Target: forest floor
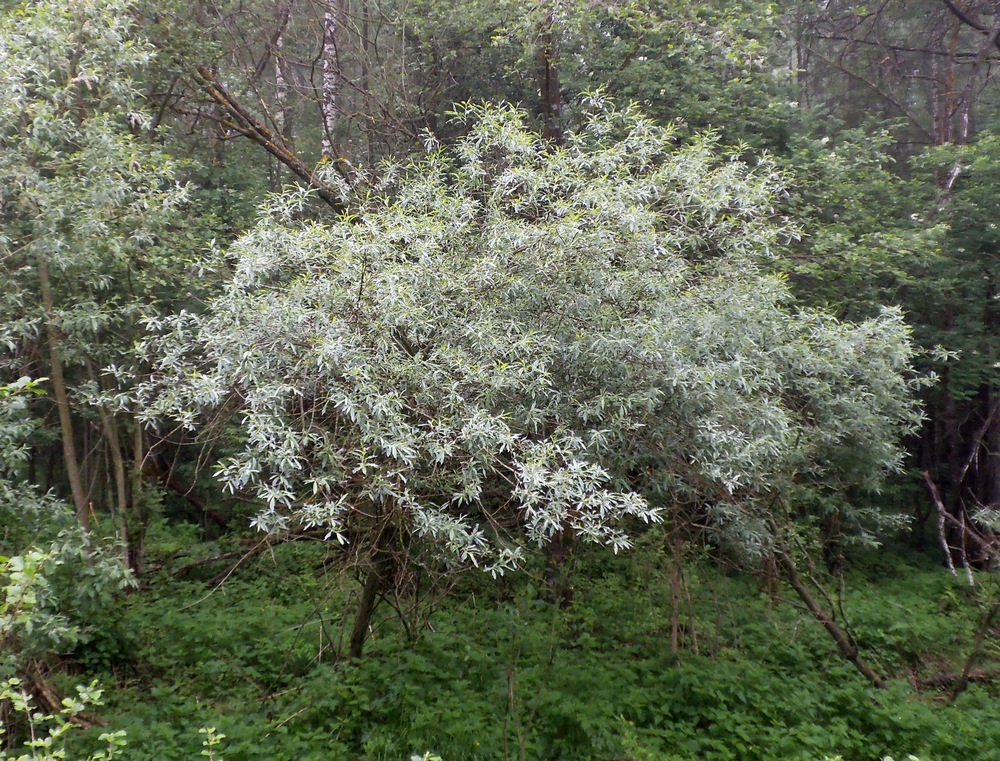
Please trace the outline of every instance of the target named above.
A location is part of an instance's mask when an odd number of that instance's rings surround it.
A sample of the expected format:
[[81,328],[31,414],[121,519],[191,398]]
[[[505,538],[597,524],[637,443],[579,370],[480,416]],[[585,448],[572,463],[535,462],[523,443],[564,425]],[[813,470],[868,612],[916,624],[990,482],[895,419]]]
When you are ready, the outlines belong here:
[[[104,683],[107,703],[101,714],[109,727],[127,730],[129,761],[212,758],[230,761],[408,760],[432,752],[447,761],[499,760],[648,761],[780,759],[866,761],[912,754],[924,761],[1000,760],[1000,640],[990,631],[973,673],[981,676],[952,701],[954,680],[971,652],[989,579],[973,594],[943,568],[915,556],[882,551],[857,558],[843,588],[843,612],[865,657],[891,679],[888,690],[875,689],[838,655],[832,639],[782,588],[768,588],[755,577],[691,558],[680,575],[670,554],[650,535],[634,551],[617,556],[586,553],[574,562],[574,603],[566,609],[547,600],[546,587],[531,572],[496,582],[482,575],[463,575],[432,613],[408,599],[379,607],[364,657],[354,662],[337,657],[346,647],[357,584],[338,567],[336,551],[319,542],[281,544],[242,562],[205,560],[234,548],[211,543],[156,539],[142,587],[120,603],[116,622],[76,654],[83,671]],[[206,726],[226,738],[202,754]]]

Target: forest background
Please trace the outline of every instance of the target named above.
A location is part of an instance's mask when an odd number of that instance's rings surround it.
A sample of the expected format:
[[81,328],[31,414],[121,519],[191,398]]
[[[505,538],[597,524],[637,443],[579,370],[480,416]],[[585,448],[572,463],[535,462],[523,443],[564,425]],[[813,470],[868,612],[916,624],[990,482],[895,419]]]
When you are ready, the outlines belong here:
[[1000,401],[997,57],[1000,53],[1000,6],[986,2],[764,3],[297,0],[193,3],[80,0],[0,4],[0,348],[0,544],[4,589],[0,629],[4,757],[179,758],[352,758],[737,759],[998,758]]

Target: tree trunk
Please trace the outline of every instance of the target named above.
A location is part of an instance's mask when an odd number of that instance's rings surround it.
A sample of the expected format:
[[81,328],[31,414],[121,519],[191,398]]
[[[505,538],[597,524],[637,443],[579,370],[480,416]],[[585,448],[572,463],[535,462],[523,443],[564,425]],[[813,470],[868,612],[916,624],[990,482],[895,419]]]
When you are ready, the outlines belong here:
[[340,110],[340,79],[341,81],[339,54],[337,43],[342,13],[342,0],[325,0],[323,24],[322,65],[321,111],[323,130],[321,152],[322,158],[330,162],[336,161],[338,157],[335,151],[333,137],[335,133],[336,120]]
[[575,536],[569,527],[564,526],[545,546],[545,557],[546,563],[545,580],[553,599],[557,602],[562,609],[567,609],[572,606],[575,591],[572,582],[571,565]]
[[129,559],[128,565],[136,576],[140,576],[144,568],[145,544],[145,536],[147,520],[142,501],[143,497],[143,474],[142,470],[145,457],[144,439],[142,428],[139,422],[135,420],[132,447],[131,498],[132,512],[135,517],[135,525],[130,537],[130,543],[128,547]]
[[368,530],[375,538],[373,542],[357,611],[355,617],[349,644],[349,658],[356,659],[361,657],[371,626],[372,617],[379,601],[392,583],[398,560],[395,552],[399,548],[398,537],[393,536],[392,510],[385,505],[377,505]]
[[[104,433],[105,442],[112,468],[112,477],[115,488],[115,501],[116,511],[124,554],[124,560],[128,566],[129,556],[128,550],[129,544],[128,517],[129,510],[128,483],[121,442],[115,420],[111,414],[103,404],[98,404],[97,408]],[[86,365],[90,379],[97,387],[101,387],[100,380],[91,360],[87,358]]]
[[380,537],[373,552],[369,568],[365,577],[358,609],[356,613],[349,644],[349,658],[356,659],[361,658],[370,628],[372,617],[380,598],[387,588],[391,580],[394,566],[394,558]]
[[557,62],[558,51],[555,24],[555,8],[550,6],[543,23],[537,53],[539,88],[541,98],[540,113],[543,125],[543,137],[551,142],[558,144],[562,142],[563,136],[560,120],[562,113],[562,103]]
[[73,500],[77,519],[84,531],[89,533],[90,528],[89,508],[82,480],[76,451],[73,424],[63,372],[60,345],[60,331],[58,327],[47,262],[44,257],[39,257],[38,271],[49,353],[51,382],[59,419],[65,469]]
[[128,485],[126,470],[119,437],[114,421],[110,414],[103,406],[99,404],[98,409],[105,432],[106,443],[112,465],[113,477],[115,488],[117,514],[121,539],[124,548],[126,564],[128,561],[128,550],[129,542],[128,519],[129,508]]
[[373,106],[373,100],[371,90],[371,68],[370,9],[368,0],[361,0],[361,87],[363,94],[363,120],[366,146],[367,150],[367,160],[369,171],[375,167],[375,140]]
[[[274,67],[275,79],[276,123],[280,137],[286,149],[294,152],[294,115],[289,100],[289,67],[285,55],[285,32],[287,28],[292,8],[292,2],[290,0],[281,6],[278,12],[278,30],[274,38]],[[278,162],[279,171],[282,165]]]

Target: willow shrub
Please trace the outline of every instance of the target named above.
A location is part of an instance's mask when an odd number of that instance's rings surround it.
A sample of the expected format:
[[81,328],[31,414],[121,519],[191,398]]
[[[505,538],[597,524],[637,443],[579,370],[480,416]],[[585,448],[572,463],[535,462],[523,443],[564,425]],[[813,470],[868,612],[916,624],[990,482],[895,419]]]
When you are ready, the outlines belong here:
[[430,557],[502,573],[519,565],[527,548],[544,544],[563,531],[616,550],[629,546],[629,521],[707,521],[730,546],[752,555],[767,549],[776,504],[803,488],[836,495],[849,486],[872,487],[900,461],[899,437],[918,419],[907,373],[913,350],[900,314],[890,311],[860,324],[847,324],[821,312],[796,308],[783,280],[766,272],[774,251],[796,233],[772,212],[781,180],[766,159],[750,167],[706,136],[679,144],[668,129],[595,97],[583,129],[554,146],[527,127],[523,113],[508,106],[468,106],[455,116],[467,134],[450,147],[431,141],[411,164],[386,165],[364,190],[340,186],[351,210],[331,219],[316,218],[305,192],[291,191],[263,207],[258,224],[227,250],[232,279],[202,314],[185,313],[153,323],[161,335],[143,345],[158,367],[134,399],[147,422],[171,417],[192,428],[223,411],[238,424],[237,450],[217,471],[226,488],[249,495],[263,506],[255,524],[268,531],[308,526],[358,548],[377,570],[380,555],[410,556],[427,547]]

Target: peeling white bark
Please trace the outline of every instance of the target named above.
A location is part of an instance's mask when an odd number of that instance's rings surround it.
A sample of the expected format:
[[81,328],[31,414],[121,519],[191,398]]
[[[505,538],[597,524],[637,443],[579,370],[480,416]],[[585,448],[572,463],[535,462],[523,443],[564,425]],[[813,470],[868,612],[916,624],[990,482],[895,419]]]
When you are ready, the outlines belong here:
[[336,158],[332,139],[339,108],[339,100],[340,70],[337,47],[337,35],[341,12],[341,0],[326,0],[323,23],[322,63],[323,67],[322,87],[320,104],[323,124],[322,157],[331,161]]

